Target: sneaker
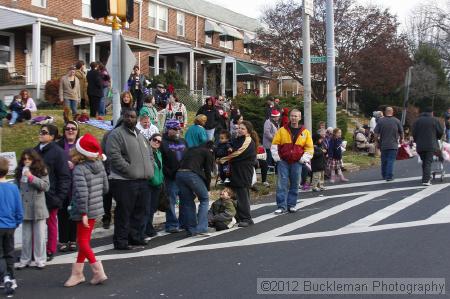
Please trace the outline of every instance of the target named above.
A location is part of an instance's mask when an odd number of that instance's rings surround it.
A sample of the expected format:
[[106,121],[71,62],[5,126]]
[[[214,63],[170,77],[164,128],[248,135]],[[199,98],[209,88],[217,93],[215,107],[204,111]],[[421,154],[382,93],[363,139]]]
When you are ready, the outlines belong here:
[[287,213],[285,212],[287,211],[281,208],[277,209],[276,209],[274,213],[275,215],[279,215]]
[[289,213],[296,213],[298,210],[298,208],[294,207],[289,207],[288,210]]
[[431,186],[432,185],[431,181],[427,181],[429,182],[423,182],[422,185],[425,186]]
[[69,243],[62,243],[59,248],[59,252],[65,252],[69,251]]
[[250,223],[246,222],[239,222],[238,227],[247,227],[251,224]]
[[211,233],[207,232],[201,232],[203,233],[198,233],[192,236],[196,237],[200,237],[199,238],[203,237],[207,237],[211,236]]
[[29,264],[20,262],[16,264],[15,267],[16,270],[21,270],[25,268],[29,267]]
[[47,262],[51,261],[52,259],[53,261],[54,255],[53,253],[47,253]]
[[227,184],[231,182],[229,178],[226,178],[224,182],[224,184]]
[[182,231],[181,229],[177,228],[171,228],[167,230],[166,231],[166,232],[171,233],[178,233]]
[[4,290],[6,294],[6,295],[10,295],[14,294],[15,289],[17,288],[17,284],[15,279],[11,279],[9,276],[5,276],[4,279]]
[[320,187],[320,190],[323,191],[327,190],[326,187]]
[[311,190],[314,192],[319,192],[320,190],[320,188],[315,187]]
[[386,182],[390,182],[395,180],[392,178],[388,178],[387,177]]
[[41,270],[45,269],[46,264],[43,262],[37,262],[36,265],[36,269]]
[[263,182],[262,184],[266,187],[270,187],[270,184],[267,182]]
[[302,190],[306,191],[310,189],[310,184],[306,183],[302,186]]
[[77,246],[76,242],[69,242],[69,250],[72,251],[77,251]]

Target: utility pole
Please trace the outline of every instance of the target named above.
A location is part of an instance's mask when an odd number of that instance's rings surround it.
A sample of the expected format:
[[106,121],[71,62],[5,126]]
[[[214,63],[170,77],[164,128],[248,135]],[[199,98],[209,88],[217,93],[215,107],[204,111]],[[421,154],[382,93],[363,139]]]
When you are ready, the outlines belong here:
[[327,126],[330,127],[336,128],[336,105],[336,93],[335,70],[335,52],[334,29],[334,15],[333,0],[327,0],[326,5],[326,32],[327,54]]
[[403,108],[402,115],[401,123],[404,127],[406,120],[407,108],[407,104],[409,96],[409,93],[411,81],[411,72],[413,68],[414,67],[410,66],[407,71],[405,78],[405,95],[403,104]]
[[313,14],[313,0],[303,0],[303,24],[302,28],[303,48],[303,74],[304,96],[304,124],[307,129],[311,131],[312,129],[311,95],[312,91],[311,84],[311,68],[310,45],[310,18]]

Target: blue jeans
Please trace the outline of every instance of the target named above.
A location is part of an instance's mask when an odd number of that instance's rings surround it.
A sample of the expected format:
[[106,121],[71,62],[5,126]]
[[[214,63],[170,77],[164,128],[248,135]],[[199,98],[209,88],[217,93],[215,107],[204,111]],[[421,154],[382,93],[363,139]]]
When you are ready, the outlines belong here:
[[[166,211],[166,217],[165,230],[167,231],[171,229],[174,229],[179,228],[179,222],[176,215],[176,210],[175,210],[177,198],[179,194],[179,189],[175,181],[176,180],[171,180],[166,178],[165,181],[166,191],[170,201],[170,209]],[[181,207],[179,211],[181,215]]]
[[100,116],[105,116],[106,114],[106,106],[105,101],[106,103],[106,98],[109,92],[109,87],[105,87],[103,90],[103,94],[104,96],[100,98],[98,114]]
[[20,113],[16,111],[11,111],[11,119],[9,123],[11,125],[12,125],[16,123],[20,115]]
[[302,164],[298,162],[293,164],[289,164],[282,160],[277,163],[278,176],[277,181],[276,202],[279,209],[287,210],[288,208],[295,207],[297,202],[299,185],[302,171]]
[[394,162],[396,159],[397,153],[397,149],[392,149],[388,150],[381,150],[381,170],[382,178],[386,180],[389,179],[393,179],[393,174]]
[[[187,230],[190,234],[204,233],[208,231],[208,218],[209,196],[207,188],[205,183],[201,177],[195,173],[190,171],[178,171],[176,177],[176,181],[180,191],[180,200],[184,208],[185,216],[185,222]],[[200,203],[197,216],[196,215],[196,207],[194,199],[197,196]]]
[[73,116],[77,114],[77,102],[76,100],[68,99],[64,99],[64,106],[70,108]]

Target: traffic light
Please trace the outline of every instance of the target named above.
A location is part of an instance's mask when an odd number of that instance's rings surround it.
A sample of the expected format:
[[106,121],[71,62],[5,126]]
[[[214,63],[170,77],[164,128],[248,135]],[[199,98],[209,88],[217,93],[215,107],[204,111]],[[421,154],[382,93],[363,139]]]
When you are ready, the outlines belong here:
[[96,19],[98,19],[106,17],[110,15],[110,10],[109,3],[110,5],[110,0],[91,0],[91,16]]
[[134,19],[134,1],[132,0],[127,0],[127,7],[126,20],[128,23],[132,23]]

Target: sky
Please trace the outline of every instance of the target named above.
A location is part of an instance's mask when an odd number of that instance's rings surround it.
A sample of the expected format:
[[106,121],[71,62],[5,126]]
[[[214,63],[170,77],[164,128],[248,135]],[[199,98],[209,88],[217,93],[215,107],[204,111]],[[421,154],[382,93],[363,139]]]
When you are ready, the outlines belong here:
[[[258,18],[261,14],[264,8],[271,5],[278,0],[253,0],[249,1],[237,0],[207,0],[207,1],[215,3],[230,9],[237,12],[241,13],[250,17]],[[375,5],[385,8],[389,8],[392,12],[398,16],[398,20],[401,24],[403,28],[406,25],[408,16],[410,15],[412,9],[420,3],[425,1],[423,0],[358,0],[360,3],[365,4],[369,3]],[[441,3],[446,0],[434,0]]]

